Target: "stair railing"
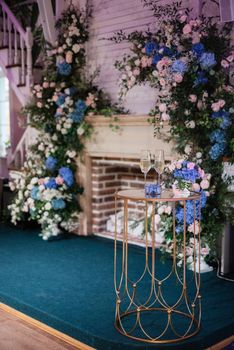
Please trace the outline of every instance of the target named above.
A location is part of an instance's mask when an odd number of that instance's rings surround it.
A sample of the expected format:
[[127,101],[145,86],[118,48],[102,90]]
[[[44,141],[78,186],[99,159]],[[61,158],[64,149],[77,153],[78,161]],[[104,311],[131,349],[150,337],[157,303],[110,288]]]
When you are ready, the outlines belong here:
[[31,84],[33,83],[32,60],[32,52],[33,38],[31,28],[27,27],[25,31],[17,19],[9,8],[3,0],[0,0],[0,48],[8,48],[8,66],[20,66],[20,85],[26,85],[30,89]]

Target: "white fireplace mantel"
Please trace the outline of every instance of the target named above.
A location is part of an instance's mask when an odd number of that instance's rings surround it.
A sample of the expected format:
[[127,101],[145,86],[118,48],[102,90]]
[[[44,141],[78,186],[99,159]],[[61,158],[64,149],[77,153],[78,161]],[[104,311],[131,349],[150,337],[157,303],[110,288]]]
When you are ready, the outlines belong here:
[[[92,233],[92,176],[92,169],[91,167],[92,157],[104,157],[114,161],[115,158],[128,159],[130,158],[137,161],[141,150],[146,149],[152,150],[157,149],[164,149],[166,161],[176,157],[173,151],[172,144],[158,137],[154,137],[154,131],[153,127],[148,121],[148,116],[124,115],[117,115],[118,120],[116,124],[114,121],[114,117],[95,116],[91,116],[86,119],[93,127],[93,132],[91,138],[86,141],[83,159],[79,161],[79,169],[78,173],[79,181],[84,187],[85,191],[81,198],[81,203],[83,211],[82,217],[82,221],[79,232],[85,235]],[[114,124],[119,125],[120,129],[114,132],[110,127],[110,124]],[[168,136],[170,128],[167,124],[163,129],[163,134]]]

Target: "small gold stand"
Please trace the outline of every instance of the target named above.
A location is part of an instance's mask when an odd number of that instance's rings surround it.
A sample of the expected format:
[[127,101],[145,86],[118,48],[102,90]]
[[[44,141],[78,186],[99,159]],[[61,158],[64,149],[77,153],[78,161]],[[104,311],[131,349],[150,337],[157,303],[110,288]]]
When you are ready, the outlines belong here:
[[[125,190],[115,193],[115,212],[117,212],[119,200],[123,201],[124,209],[124,215],[122,231],[122,244],[117,242],[117,220],[115,220],[114,280],[116,297],[115,327],[121,334],[138,341],[153,343],[174,343],[191,337],[199,331],[201,319],[200,270],[200,223],[201,199],[199,194],[193,193],[187,198],[174,198],[173,192],[169,190],[163,191],[158,198],[145,198],[144,190]],[[157,234],[157,226],[155,222],[155,209],[159,202],[166,205],[169,201],[172,205],[173,225],[173,256],[171,268],[162,275],[162,268],[158,268],[162,263],[159,259],[156,248]],[[129,215],[129,202],[143,202],[145,207],[145,248],[141,248],[144,254],[139,256],[139,267],[137,260],[131,257],[135,247],[128,245]],[[186,252],[186,236],[187,232],[186,221],[186,201],[192,201],[194,208],[194,217],[199,223],[199,232],[190,234],[196,245],[193,254],[193,271],[187,271],[186,266],[187,259]],[[176,205],[179,201],[183,206],[184,221],[183,228],[183,255],[181,268],[177,266],[176,213]],[[199,202],[198,208],[195,203]],[[197,209],[200,210],[197,216]]]

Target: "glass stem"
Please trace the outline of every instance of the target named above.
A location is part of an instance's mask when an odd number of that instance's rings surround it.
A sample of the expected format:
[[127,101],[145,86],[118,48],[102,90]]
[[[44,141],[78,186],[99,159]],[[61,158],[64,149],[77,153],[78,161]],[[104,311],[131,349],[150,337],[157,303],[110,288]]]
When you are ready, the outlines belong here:
[[148,174],[144,173],[144,182],[146,186],[146,175]]
[[160,187],[160,173],[158,173],[158,184]]

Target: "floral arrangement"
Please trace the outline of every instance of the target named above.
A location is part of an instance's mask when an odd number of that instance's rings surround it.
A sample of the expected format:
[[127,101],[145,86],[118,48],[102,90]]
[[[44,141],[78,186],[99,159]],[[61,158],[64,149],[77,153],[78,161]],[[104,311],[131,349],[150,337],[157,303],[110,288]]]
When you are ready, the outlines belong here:
[[[230,24],[222,24],[215,18],[209,17],[191,18],[189,9],[182,9],[181,2],[176,2],[164,7],[159,5],[153,0],[144,0],[144,5],[150,8],[157,20],[156,29],[144,31],[136,31],[127,35],[121,31],[116,33],[111,39],[116,42],[127,41],[131,44],[130,53],[114,64],[121,73],[120,80],[120,95],[122,99],[134,85],[147,83],[157,91],[155,104],[155,108],[148,112],[157,134],[166,123],[170,125],[170,139],[174,142],[176,150],[181,156],[196,160],[204,170],[206,174],[211,174],[211,179],[202,179],[204,186],[209,180],[210,195],[207,199],[207,204],[203,211],[203,222],[202,231],[207,243],[211,248],[210,257],[216,258],[216,238],[222,231],[222,227],[226,220],[232,220],[233,213],[227,217],[224,203],[227,196],[229,179],[223,176],[224,160],[234,163],[234,128],[233,124],[234,114],[233,102],[234,98],[234,90],[230,80],[231,76],[230,72],[234,64],[234,52],[231,46]],[[178,184],[184,174],[191,180],[190,176],[197,176],[197,170],[193,171],[174,169]],[[201,185],[196,181],[193,186],[197,187]]]
[[[175,197],[179,196],[183,196],[183,191],[186,190],[186,198],[190,195],[191,191],[198,193],[200,193],[201,201],[187,200],[185,204],[181,202],[176,205],[175,212],[175,228],[177,239],[178,256],[180,260],[178,264],[182,263],[184,243],[184,225],[186,228],[186,254],[190,257],[185,261],[193,268],[194,249],[197,250],[198,242],[197,244],[195,236],[201,233],[201,242],[202,244],[201,253],[204,258],[208,258],[210,251],[204,231],[202,228],[203,224],[202,215],[210,194],[210,187],[211,175],[206,173],[199,165],[192,161],[181,159],[180,160],[171,162],[167,167],[165,172],[167,176],[167,186],[172,187]],[[173,244],[173,224],[172,209],[171,205],[160,205],[157,209],[156,219],[161,237],[161,243],[164,243],[161,247],[162,251],[172,252]],[[186,207],[186,218],[184,223],[184,204]],[[199,222],[201,219],[201,228]]]
[[91,127],[85,119],[85,115],[99,113],[108,114],[111,110],[109,101],[101,91],[85,78],[84,70],[85,66],[85,43],[88,39],[88,15],[76,8],[70,6],[57,23],[58,41],[51,51],[45,62],[45,69],[41,84],[35,85],[32,92],[34,96],[33,101],[22,111],[30,117],[30,125],[38,130],[38,136],[36,142],[32,145],[23,169],[24,175],[11,184],[11,188],[17,192],[14,202],[9,206],[13,223],[26,219],[36,220],[42,227],[42,239],[48,239],[65,231],[71,232],[78,229],[80,208],[77,196],[83,193],[83,188],[79,185],[77,177],[77,159],[84,147],[84,140],[91,134]]

